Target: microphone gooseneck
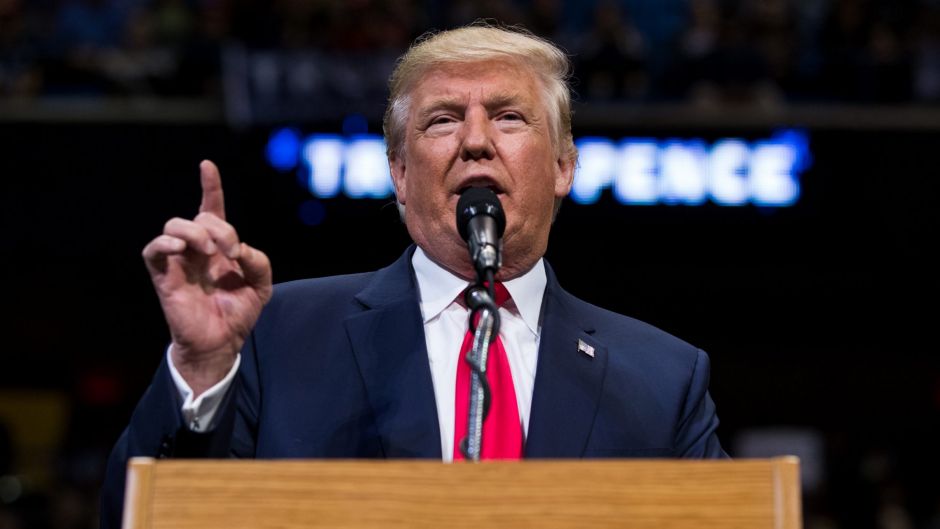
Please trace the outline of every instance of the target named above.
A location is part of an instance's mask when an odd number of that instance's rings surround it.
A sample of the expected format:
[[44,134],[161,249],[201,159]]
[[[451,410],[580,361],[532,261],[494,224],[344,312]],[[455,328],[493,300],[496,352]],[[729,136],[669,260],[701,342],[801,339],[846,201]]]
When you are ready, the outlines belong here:
[[469,326],[473,336],[472,346],[463,361],[467,362],[472,374],[471,381],[467,436],[459,443],[459,449],[465,459],[480,462],[483,436],[483,423],[490,407],[491,394],[486,375],[487,355],[490,344],[494,342],[499,328],[499,317],[495,299],[495,276],[502,263],[502,238],[506,222],[502,207],[495,193],[488,188],[468,188],[458,200],[456,215],[457,227],[462,238],[467,242],[471,260],[477,275],[476,284],[467,291],[465,301],[471,310]]

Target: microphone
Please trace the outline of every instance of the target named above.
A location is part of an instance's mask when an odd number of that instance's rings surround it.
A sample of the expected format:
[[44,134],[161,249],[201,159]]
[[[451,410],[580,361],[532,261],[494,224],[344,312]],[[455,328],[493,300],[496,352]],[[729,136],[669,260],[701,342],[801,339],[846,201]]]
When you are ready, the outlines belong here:
[[481,281],[493,278],[501,265],[502,243],[501,238],[505,229],[506,221],[502,207],[495,193],[489,188],[467,188],[458,201],[456,212],[458,230],[461,236],[468,244],[471,259]]

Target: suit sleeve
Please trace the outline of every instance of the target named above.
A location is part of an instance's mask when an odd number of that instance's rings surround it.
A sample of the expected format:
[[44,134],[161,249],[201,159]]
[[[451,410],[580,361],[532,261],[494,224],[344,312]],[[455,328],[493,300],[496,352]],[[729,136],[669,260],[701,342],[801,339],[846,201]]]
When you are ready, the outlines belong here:
[[719,422],[716,411],[715,405],[710,396],[708,390],[710,375],[710,362],[707,355],[704,351],[698,350],[676,435],[676,453],[678,457],[693,458],[729,458],[728,454],[722,449],[716,432]]
[[153,380],[136,407],[129,423],[114,447],[109,459],[101,494],[100,528],[105,529],[120,528],[123,509],[127,461],[134,457],[173,458],[205,458],[250,457],[254,455],[255,411],[258,407],[250,402],[250,395],[257,395],[256,370],[253,335],[242,349],[242,358],[238,374],[233,380],[217,411],[213,429],[200,434],[187,428],[182,413],[178,389],[173,382],[165,356],[158,368]]

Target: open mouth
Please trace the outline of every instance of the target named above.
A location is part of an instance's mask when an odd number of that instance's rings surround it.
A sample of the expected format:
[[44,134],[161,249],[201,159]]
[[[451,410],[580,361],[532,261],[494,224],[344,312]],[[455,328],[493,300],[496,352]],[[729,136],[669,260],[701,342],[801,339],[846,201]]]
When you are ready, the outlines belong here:
[[498,184],[488,177],[481,177],[479,178],[473,178],[469,179],[460,186],[457,191],[458,195],[463,194],[467,189],[474,188],[485,188],[489,189],[498,195],[506,193]]

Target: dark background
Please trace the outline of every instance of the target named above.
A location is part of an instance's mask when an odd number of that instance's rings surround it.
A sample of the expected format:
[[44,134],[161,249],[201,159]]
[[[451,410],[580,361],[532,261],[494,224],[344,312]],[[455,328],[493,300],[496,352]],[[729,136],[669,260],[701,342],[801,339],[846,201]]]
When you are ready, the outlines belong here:
[[[708,351],[713,362],[711,391],[722,421],[718,435],[734,457],[796,453],[804,457],[806,527],[940,528],[940,362],[932,340],[940,282],[936,260],[940,93],[921,79],[936,70],[937,21],[936,2],[821,2],[814,26],[803,3],[776,1],[761,9],[734,2],[618,2],[583,8],[580,24],[564,14],[582,12],[565,2],[507,4],[514,8],[429,2],[352,2],[323,14],[309,7],[303,32],[287,22],[302,3],[136,1],[113,42],[91,44],[67,30],[73,7],[100,15],[125,3],[91,0],[27,3],[0,0],[0,237],[4,349],[0,371],[0,527],[94,527],[97,497],[105,459],[160,359],[169,338],[139,252],[172,216],[193,216],[199,203],[198,162],[212,158],[222,170],[229,218],[246,240],[271,256],[276,281],[376,269],[394,260],[410,242],[390,200],[321,200],[326,216],[317,227],[301,223],[297,210],[313,198],[292,173],[276,172],[264,160],[264,147],[276,124],[293,124],[306,133],[340,130],[337,119],[305,114],[290,122],[279,119],[232,123],[218,54],[224,40],[268,50],[326,50],[336,58],[399,49],[427,27],[448,27],[481,14],[524,23],[577,53],[575,135],[761,139],[783,126],[799,126],[808,133],[814,164],[802,175],[800,200],[790,208],[618,205],[608,193],[589,207],[566,201],[555,225],[547,257],[566,289],[588,301],[649,322]],[[169,50],[181,66],[171,75],[126,80],[86,59],[104,50]],[[689,56],[689,33],[709,27],[718,44]],[[181,37],[154,21],[169,12],[190,15]],[[127,39],[140,15],[155,28],[150,41]],[[381,130],[373,115],[383,101],[359,101],[373,132]],[[389,18],[409,21],[395,35],[382,30]],[[613,35],[617,45],[605,47],[590,35]],[[559,5],[554,19],[539,11],[546,5]],[[779,43],[789,44],[782,67]],[[377,22],[357,26],[357,17]]]

